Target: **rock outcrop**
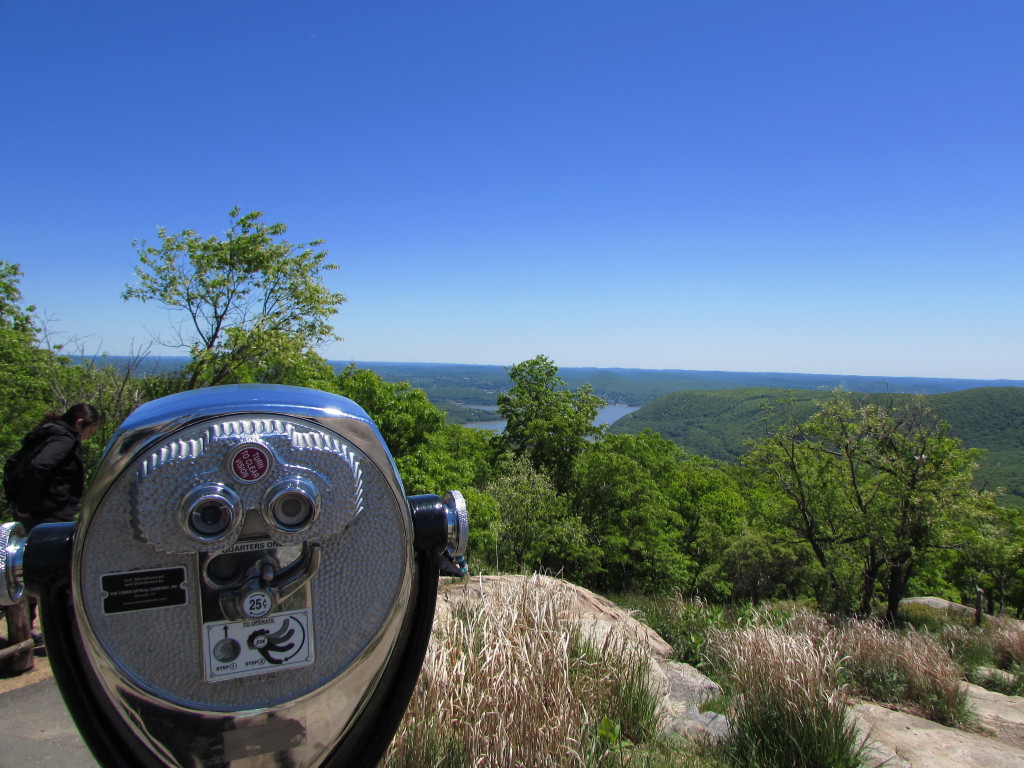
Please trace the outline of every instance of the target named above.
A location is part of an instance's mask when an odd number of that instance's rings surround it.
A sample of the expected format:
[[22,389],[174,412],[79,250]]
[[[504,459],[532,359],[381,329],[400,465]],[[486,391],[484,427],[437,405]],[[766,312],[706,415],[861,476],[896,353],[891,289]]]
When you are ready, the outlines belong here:
[[[1024,698],[1002,695],[971,685],[967,690],[978,719],[971,731],[951,728],[912,715],[865,702],[854,705],[856,724],[870,750],[870,765],[891,768],[1024,768]],[[659,635],[618,606],[588,590],[550,577],[490,576],[448,582],[439,595],[438,614],[440,618],[458,602],[486,599],[499,584],[516,583],[526,578],[555,583],[571,592],[581,626],[600,644],[612,633],[630,638],[650,653],[652,664],[652,684],[661,697],[661,726],[664,731],[693,738],[720,741],[729,735],[729,721],[724,715],[700,710],[704,704],[722,693],[718,685],[690,665],[670,661],[671,648]],[[950,608],[945,602],[934,607]]]

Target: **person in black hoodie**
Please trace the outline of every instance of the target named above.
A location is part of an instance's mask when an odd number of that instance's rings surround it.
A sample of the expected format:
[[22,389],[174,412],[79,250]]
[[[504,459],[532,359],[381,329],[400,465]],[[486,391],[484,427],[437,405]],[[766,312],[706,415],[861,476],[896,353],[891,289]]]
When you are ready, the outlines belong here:
[[91,436],[99,426],[100,416],[96,408],[85,402],[70,407],[63,415],[50,414],[22,440],[25,452],[22,486],[14,503],[14,518],[30,530],[40,523],[74,521],[77,515],[84,489],[85,469],[82,455],[81,442]]
[[[23,464],[17,497],[10,500],[15,520],[22,523],[27,531],[42,523],[75,521],[84,490],[85,471],[81,442],[91,436],[99,426],[100,416],[95,407],[86,403],[80,403],[68,409],[63,415],[50,414],[22,440]],[[41,632],[32,631],[31,636],[35,644],[37,655],[45,655],[45,643]],[[30,626],[34,625],[37,612],[37,600],[29,597],[29,614]]]

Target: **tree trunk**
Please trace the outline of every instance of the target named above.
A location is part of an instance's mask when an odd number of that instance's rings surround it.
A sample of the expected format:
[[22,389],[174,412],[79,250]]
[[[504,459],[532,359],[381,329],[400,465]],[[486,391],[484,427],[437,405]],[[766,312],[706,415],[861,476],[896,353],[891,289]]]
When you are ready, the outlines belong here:
[[894,627],[898,620],[900,603],[904,596],[911,574],[911,567],[904,558],[902,561],[892,565],[890,569],[887,588],[887,603],[885,617],[886,623]]
[[858,610],[858,617],[865,618],[871,615],[871,606],[874,596],[875,587],[878,580],[878,576],[881,566],[881,562],[876,559],[874,547],[871,546],[869,552],[866,566],[863,573],[863,579],[860,606]]

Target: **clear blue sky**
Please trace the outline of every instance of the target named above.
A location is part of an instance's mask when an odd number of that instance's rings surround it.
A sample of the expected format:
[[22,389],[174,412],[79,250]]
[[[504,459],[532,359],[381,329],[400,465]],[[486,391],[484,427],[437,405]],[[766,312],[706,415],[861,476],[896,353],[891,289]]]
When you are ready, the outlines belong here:
[[137,261],[131,240],[192,228],[207,236],[224,232],[233,205],[287,223],[292,242],[323,238],[339,268],[327,283],[349,297],[335,321],[343,341],[320,350],[327,359],[511,364],[544,353],[560,365],[1024,379],[1024,2],[824,2],[440,0],[436,2],[56,2],[0,1],[0,259],[22,264],[24,299],[37,305],[54,334],[88,336],[94,347],[119,355],[172,323],[165,311],[118,298]]

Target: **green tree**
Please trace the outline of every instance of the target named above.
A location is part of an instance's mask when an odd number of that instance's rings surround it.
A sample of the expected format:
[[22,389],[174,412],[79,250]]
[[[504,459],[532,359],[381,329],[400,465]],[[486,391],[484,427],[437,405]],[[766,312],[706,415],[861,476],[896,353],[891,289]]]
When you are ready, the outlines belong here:
[[[421,448],[398,459],[397,464],[408,493],[438,493],[443,490],[454,489],[462,491],[469,501],[469,489],[482,487],[493,474],[491,455],[490,437],[484,430],[476,430],[457,425],[447,425],[429,434]],[[470,508],[474,525],[477,519],[475,508]]]
[[34,313],[34,306],[23,306],[19,283],[22,274],[19,265],[0,260],[0,452],[4,459],[18,449],[25,434],[36,425],[47,409],[51,398],[47,373],[49,354],[38,347],[39,330]]
[[692,584],[694,565],[684,552],[685,522],[673,504],[670,491],[677,465],[665,462],[666,457],[679,449],[648,431],[639,435],[613,435],[596,442],[576,458],[571,481],[570,509],[581,517],[587,530],[588,542],[600,555],[596,572],[585,580],[587,584],[603,591],[637,591],[651,593],[663,593]]
[[163,228],[158,229],[159,247],[149,246],[145,240],[132,242],[142,263],[135,270],[138,283],[126,286],[121,296],[126,300],[155,301],[186,316],[167,345],[188,349],[192,358],[182,385],[186,389],[251,379],[268,361],[280,360],[282,349],[295,360],[297,355],[335,337],[330,321],[346,297],[328,290],[322,283],[322,273],[338,267],[325,261],[328,252],[320,250],[321,240],[295,245],[281,238],[287,230],[283,223],[265,224],[259,211],[241,215],[237,207],[230,212],[231,227],[223,237],[202,237],[190,229],[170,236]]
[[412,387],[406,382],[387,382],[372,370],[359,369],[352,363],[337,376],[335,390],[359,404],[375,422],[391,452],[408,493],[441,493],[445,490],[458,489],[469,496],[468,489],[479,486],[484,482],[490,470],[490,433],[446,423],[445,414],[430,402],[423,390]]
[[973,604],[976,589],[984,590],[988,612],[1003,614],[1008,602],[1014,602],[1018,615],[1024,608],[1024,603],[1020,600],[1024,585],[1024,510],[1014,507],[1001,507],[986,498],[968,524],[960,551],[960,562],[953,567],[962,598],[968,604]]
[[910,580],[923,567],[931,550],[957,545],[960,530],[977,508],[978,496],[971,486],[978,451],[963,448],[959,440],[947,436],[947,426],[933,417],[920,399],[898,404],[855,403],[850,396],[838,392],[811,418],[801,423],[784,425],[756,444],[747,459],[776,482],[788,499],[783,522],[811,547],[829,583],[829,593],[835,608],[856,608],[866,615],[880,586],[888,620],[895,621]]
[[234,380],[238,383],[270,383],[307,387],[332,392],[337,388],[336,374],[332,366],[302,338],[294,334],[279,332],[274,334],[268,334],[259,354],[239,363],[234,370]]
[[567,389],[565,381],[559,376],[557,366],[546,356],[541,355],[513,366],[507,370],[513,387],[498,396],[498,410],[507,421],[506,428],[497,441],[498,450],[527,458],[537,470],[550,475],[560,493],[566,489],[574,460],[587,444],[587,440],[602,435],[605,430],[592,424],[605,402],[593,393],[590,385],[583,385],[574,392]]
[[722,567],[731,584],[733,599],[757,603],[767,598],[798,598],[801,583],[807,576],[808,565],[801,549],[787,544],[767,531],[750,527],[744,529],[740,534],[730,538],[722,554]]
[[685,592],[715,601],[727,600],[737,595],[733,572],[726,567],[726,554],[733,542],[746,528],[755,515],[754,496],[739,486],[734,466],[707,457],[688,455],[680,451],[672,471],[661,482],[681,528],[680,549],[692,563],[691,581],[683,586]]
[[387,382],[372,370],[359,369],[354,363],[347,366],[337,377],[337,392],[359,404],[375,422],[393,456],[397,459],[411,455],[425,444],[430,434],[441,429],[446,424],[444,413],[431,403],[423,390],[413,388],[406,382]]
[[496,502],[499,516],[490,523],[493,552],[480,552],[483,557],[493,557],[495,568],[506,572],[524,570],[553,572],[578,580],[585,580],[601,553],[587,544],[587,530],[580,516],[569,512],[566,498],[558,494],[549,477],[537,471],[525,458],[506,455],[500,459],[491,480],[483,488]]

